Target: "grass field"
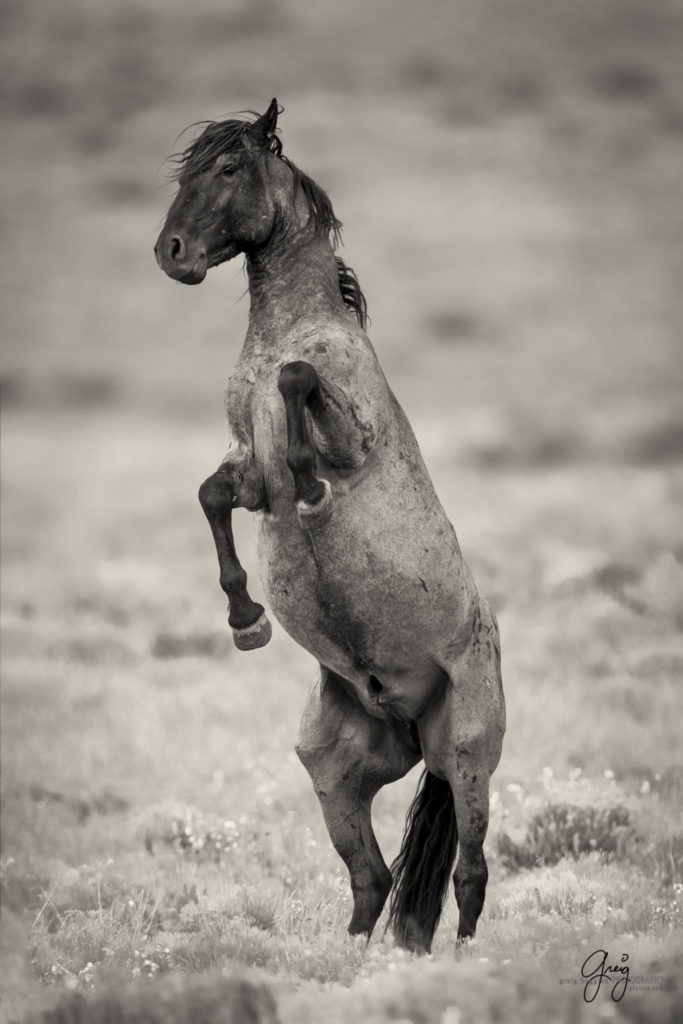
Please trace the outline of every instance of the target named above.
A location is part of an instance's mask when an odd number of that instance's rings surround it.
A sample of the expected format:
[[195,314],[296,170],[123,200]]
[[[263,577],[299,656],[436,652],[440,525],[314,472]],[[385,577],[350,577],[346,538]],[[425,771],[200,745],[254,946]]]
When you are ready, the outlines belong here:
[[[4,8],[6,169],[4,180],[2,443],[2,917],[0,1021],[4,1024],[78,997],[119,999],[132,1020],[220,1020],[226,978],[239,971],[271,989],[282,1024],[350,1020],[447,1024],[493,1021],[675,1020],[682,999],[683,857],[680,677],[683,666],[683,455],[682,382],[683,159],[683,11],[674,3],[459,3],[318,5],[289,2],[109,5],[28,1]],[[368,946],[345,935],[351,901],[346,875],[328,840],[310,783],[292,750],[314,664],[277,626],[270,647],[242,655],[231,646],[210,536],[195,497],[198,484],[220,460],[225,444],[221,392],[246,328],[245,280],[237,264],[213,272],[201,289],[175,288],[154,266],[151,247],[172,192],[158,167],[184,124],[241,107],[263,108],[273,94],[283,102],[284,151],[329,189],[345,227],[345,252],[368,294],[375,347],[412,424],[467,558],[499,615],[509,719],[504,757],[494,779],[487,902],[475,942],[456,950],[457,912],[450,898],[430,959],[403,957],[379,929]],[[375,800],[376,830],[388,861],[398,849],[418,770]],[[617,1003],[604,984],[593,1002],[584,1002],[580,966],[596,948],[630,964],[631,985]],[[237,548],[259,593],[250,517],[237,515]]]

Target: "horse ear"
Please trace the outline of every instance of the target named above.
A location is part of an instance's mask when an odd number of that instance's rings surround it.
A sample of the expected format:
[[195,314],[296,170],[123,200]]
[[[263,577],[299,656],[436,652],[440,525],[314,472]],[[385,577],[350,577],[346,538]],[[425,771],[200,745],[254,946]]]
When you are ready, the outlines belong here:
[[279,107],[276,98],[273,98],[266,112],[257,119],[251,127],[250,134],[253,139],[262,145],[268,146],[271,141],[275,136]]

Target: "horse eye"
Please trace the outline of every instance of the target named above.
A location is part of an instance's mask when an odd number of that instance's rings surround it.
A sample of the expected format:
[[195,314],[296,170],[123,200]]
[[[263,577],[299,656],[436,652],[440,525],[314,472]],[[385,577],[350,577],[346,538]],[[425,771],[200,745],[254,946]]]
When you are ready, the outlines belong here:
[[229,177],[235,174],[237,170],[237,165],[229,165],[222,168],[220,172],[221,176]]

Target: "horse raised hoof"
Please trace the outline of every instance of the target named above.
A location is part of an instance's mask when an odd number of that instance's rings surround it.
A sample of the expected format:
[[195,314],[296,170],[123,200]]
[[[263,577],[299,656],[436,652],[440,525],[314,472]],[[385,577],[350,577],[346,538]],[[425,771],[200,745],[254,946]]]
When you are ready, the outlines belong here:
[[331,486],[327,480],[321,479],[324,489],[323,496],[316,502],[312,504],[302,500],[296,502],[299,525],[303,530],[312,531],[318,531],[328,524],[333,514],[334,504]]
[[272,626],[264,611],[254,623],[249,626],[240,629],[234,628],[232,629],[235,646],[240,650],[245,651],[253,650],[264,646],[269,642],[272,636]]

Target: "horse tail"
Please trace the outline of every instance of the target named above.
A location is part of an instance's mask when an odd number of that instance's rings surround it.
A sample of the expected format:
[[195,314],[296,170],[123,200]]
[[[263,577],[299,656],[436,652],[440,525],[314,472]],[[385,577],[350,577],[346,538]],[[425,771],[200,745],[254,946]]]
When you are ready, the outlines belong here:
[[448,782],[425,770],[421,778],[416,795],[408,811],[405,832],[400,852],[392,865],[393,886],[389,907],[389,918],[387,927],[391,926],[397,941],[408,948],[426,952],[430,951],[432,939],[442,911],[457,850],[458,835],[453,796]]

